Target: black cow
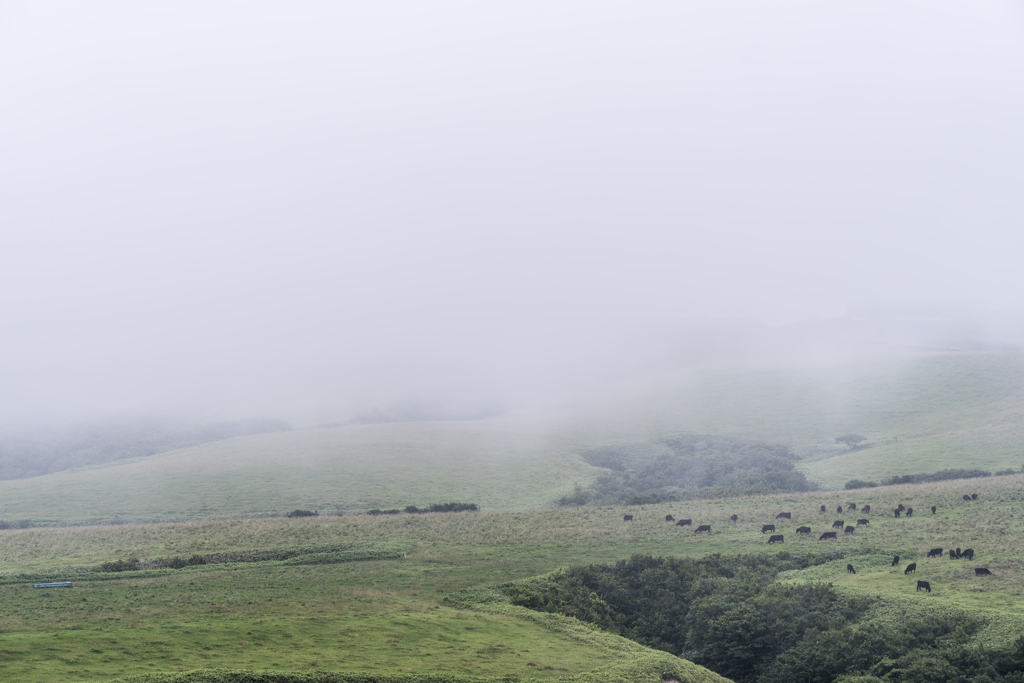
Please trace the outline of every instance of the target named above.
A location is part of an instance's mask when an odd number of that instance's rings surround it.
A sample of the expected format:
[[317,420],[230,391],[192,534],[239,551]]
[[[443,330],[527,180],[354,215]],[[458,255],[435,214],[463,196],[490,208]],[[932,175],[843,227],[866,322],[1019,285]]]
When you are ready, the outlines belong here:
[[810,534],[811,532],[811,528],[807,526],[802,526],[797,528],[797,533],[800,534]]
[[971,500],[972,500],[976,501],[978,498],[978,494],[974,493],[976,494],[971,494]]
[[961,550],[959,547],[955,549],[956,558],[959,559],[961,559],[962,555]]
[[692,525],[692,519],[681,519],[677,521],[676,525],[679,526],[688,526]]
[[898,508],[897,507],[894,511],[894,515],[897,519],[898,518],[901,516],[901,510]]
[[891,566],[894,567],[899,563],[900,557],[899,555],[896,555],[892,561]]
[[837,532],[826,532],[822,534],[819,538],[819,540],[833,539],[837,539]]
[[825,505],[821,505],[820,508],[820,513],[825,513],[827,510]]
[[733,513],[730,517],[730,521],[735,522],[737,522],[738,518],[738,515],[734,514]]
[[957,556],[955,550],[951,549],[947,552],[951,560],[953,560],[957,559]]
[[867,519],[858,519],[857,522],[858,525],[867,525],[869,524],[869,520]]
[[776,517],[775,519],[791,519],[791,512],[780,512]]
[[931,588],[928,581],[917,580],[917,590],[925,589],[929,593],[931,592]]
[[977,576],[992,575],[989,569],[985,568],[977,567],[974,570]]
[[852,564],[848,564],[847,567],[847,571],[852,574],[856,574],[856,572]]
[[974,553],[973,549],[966,549],[963,553],[963,557],[973,561]]
[[784,543],[784,536],[780,534],[781,535],[773,535],[769,537],[768,544],[779,543]]
[[898,504],[897,509],[900,509],[898,510],[902,511],[906,509],[904,505],[901,503],[902,504]]
[[938,556],[942,556],[944,553],[944,548],[934,548],[929,550],[927,556],[929,558]]
[[871,508],[870,504],[863,506],[861,511],[864,513],[870,513]]
[[694,532],[695,534],[703,532],[711,533],[711,525],[699,525],[697,529]]
[[626,514],[628,515],[624,515],[623,520],[626,521],[633,521],[633,515]]
[[848,503],[847,511],[857,511],[857,505],[854,503]]
[[842,506],[840,505],[841,506],[837,506],[836,510],[837,514],[842,514],[843,512],[844,511]]
[[935,505],[931,506],[931,510],[932,514],[935,514],[937,509]]
[[842,520],[836,520],[835,522],[834,520],[832,527],[835,528],[842,528],[845,526],[845,522]]
[[846,526],[844,530],[844,534],[853,534],[855,531],[856,527],[854,526]]
[[911,507],[906,509],[906,515],[908,518],[912,517],[913,512],[913,508]]
[[916,563],[910,563],[906,568],[904,573],[907,575],[910,573],[916,573]]
[[762,534],[769,532],[773,532],[776,530],[774,524],[767,524],[762,526]]
[[967,495],[963,495],[962,498],[965,501],[969,502],[971,501],[971,497]]
[[675,520],[673,516],[674,515],[668,514],[670,515],[666,515],[665,520],[667,522],[674,522]]

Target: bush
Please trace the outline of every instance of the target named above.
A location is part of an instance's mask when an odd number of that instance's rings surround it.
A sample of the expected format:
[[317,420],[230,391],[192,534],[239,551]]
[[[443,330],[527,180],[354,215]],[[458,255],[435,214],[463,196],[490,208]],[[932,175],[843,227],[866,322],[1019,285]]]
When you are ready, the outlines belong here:
[[476,511],[480,509],[476,504],[470,503],[464,503],[451,502],[447,503],[434,503],[425,508],[420,508],[414,505],[407,506],[404,510],[407,513],[413,514],[437,512],[449,512]]
[[876,482],[867,481],[858,479],[854,479],[849,481],[844,485],[844,489],[849,490],[876,487],[880,485]]
[[310,517],[319,515],[318,511],[312,511],[306,510],[296,509],[286,514],[286,517]]
[[135,571],[140,569],[140,560],[137,558],[132,558],[127,560],[121,559],[111,562],[104,563],[99,566],[98,571],[103,572],[114,572]]
[[927,474],[919,474],[899,475],[888,478],[882,481],[882,485],[912,484],[944,481],[958,479],[979,478],[992,476],[990,472],[984,470],[974,469],[970,470],[964,469],[949,469]]

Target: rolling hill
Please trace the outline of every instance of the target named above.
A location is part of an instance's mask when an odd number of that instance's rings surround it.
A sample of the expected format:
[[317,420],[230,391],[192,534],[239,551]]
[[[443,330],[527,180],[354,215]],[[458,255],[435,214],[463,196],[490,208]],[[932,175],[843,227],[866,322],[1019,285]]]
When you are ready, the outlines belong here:
[[[587,448],[659,438],[676,432],[733,435],[786,445],[801,458],[796,466],[823,488],[840,488],[851,478],[878,480],[890,475],[929,472],[950,468],[1021,469],[1024,453],[1024,358],[1016,351],[945,351],[878,355],[863,361],[763,370],[702,367],[613,386],[567,403],[502,418],[456,422],[419,422],[353,425],[242,436],[133,460],[0,483],[0,520],[53,524],[111,521],[177,520],[282,514],[297,507],[331,513],[452,501],[473,502],[492,510],[550,507],[576,483],[590,483],[602,470],[588,464],[578,455]],[[865,435],[868,446],[852,450],[834,443],[835,436],[851,431]]]

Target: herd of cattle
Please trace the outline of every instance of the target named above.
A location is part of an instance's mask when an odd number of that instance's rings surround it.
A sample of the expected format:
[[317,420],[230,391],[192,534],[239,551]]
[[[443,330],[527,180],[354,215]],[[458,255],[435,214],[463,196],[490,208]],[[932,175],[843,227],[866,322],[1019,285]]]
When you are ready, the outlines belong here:
[[[853,534],[858,526],[868,526],[871,521],[867,518],[861,518],[856,520],[856,526],[846,524],[845,520],[835,520],[832,525],[833,529],[842,529],[844,534]],[[784,543],[784,534],[774,534],[776,528],[775,523],[762,525],[761,534],[772,532],[768,539],[767,544]],[[974,550],[969,548],[963,551],[958,548],[948,550],[949,559],[974,559]],[[901,503],[892,511],[897,519],[904,515],[909,519],[913,516],[914,508],[906,507]],[[676,526],[692,526],[692,519],[676,519],[670,514],[665,516],[665,522],[675,522]],[[945,548],[933,548],[927,552],[927,558],[946,556]],[[694,534],[711,533],[711,524],[701,524],[694,530]],[[819,540],[837,539],[838,531],[826,531],[820,535]],[[928,581],[917,580],[917,591],[924,590],[930,593],[931,587]],[[796,533],[802,536],[810,536],[811,528],[807,526],[801,526],[796,529]],[[775,520],[792,520],[792,512],[781,512],[776,515]],[[974,570],[976,576],[993,575],[988,568],[978,567]],[[904,575],[916,573],[917,563],[910,563],[904,571]],[[978,494],[962,495],[964,502],[978,501]],[[857,503],[849,503],[845,512],[857,511]],[[870,514],[871,505],[864,505],[860,510],[861,514]],[[897,567],[901,558],[896,554],[890,566]],[[851,564],[847,564],[847,573],[856,574],[856,570]],[[631,523],[634,519],[633,515],[626,514],[623,520]],[[825,505],[820,505],[819,514],[827,513],[828,509]],[[732,514],[729,520],[734,523],[738,521],[738,515]],[[843,506],[837,506],[836,514],[844,514]],[[933,515],[938,511],[935,505],[930,508]]]

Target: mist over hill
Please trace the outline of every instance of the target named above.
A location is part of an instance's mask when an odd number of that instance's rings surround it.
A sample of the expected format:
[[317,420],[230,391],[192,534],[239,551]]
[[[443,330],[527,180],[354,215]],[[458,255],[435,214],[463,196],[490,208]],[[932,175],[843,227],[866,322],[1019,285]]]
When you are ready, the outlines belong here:
[[26,478],[81,467],[153,455],[177,449],[226,439],[238,436],[287,431],[292,427],[282,420],[267,418],[213,422],[195,422],[137,418],[115,420],[111,419],[90,421],[84,424],[37,427],[16,433],[0,434],[0,480]]

